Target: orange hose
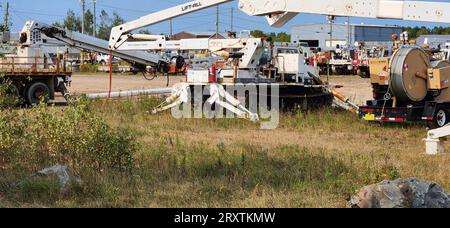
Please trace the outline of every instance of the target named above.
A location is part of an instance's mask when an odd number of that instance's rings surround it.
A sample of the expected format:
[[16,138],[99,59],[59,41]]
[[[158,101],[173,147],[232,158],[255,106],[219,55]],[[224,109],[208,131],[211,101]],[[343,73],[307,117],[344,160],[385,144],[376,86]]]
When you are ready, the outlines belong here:
[[353,113],[357,113],[357,107],[350,102],[349,98],[348,98],[342,94],[337,91],[337,90],[333,88],[334,89],[330,89],[331,94],[338,99],[348,105],[349,111]]

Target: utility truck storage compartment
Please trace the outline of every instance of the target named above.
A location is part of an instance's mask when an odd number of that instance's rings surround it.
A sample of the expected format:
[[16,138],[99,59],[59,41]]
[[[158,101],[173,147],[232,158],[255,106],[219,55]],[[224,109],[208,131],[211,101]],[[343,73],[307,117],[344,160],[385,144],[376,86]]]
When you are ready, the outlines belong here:
[[209,70],[207,69],[189,69],[187,72],[187,76],[186,81],[190,83],[208,83],[209,81]]

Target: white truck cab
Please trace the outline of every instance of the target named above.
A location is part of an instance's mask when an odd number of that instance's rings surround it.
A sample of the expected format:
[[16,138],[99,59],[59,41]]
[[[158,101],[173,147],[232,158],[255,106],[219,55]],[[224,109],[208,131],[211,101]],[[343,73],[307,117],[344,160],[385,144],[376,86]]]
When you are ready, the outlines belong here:
[[275,43],[273,49],[273,53],[275,62],[274,65],[278,70],[278,74],[282,75],[288,81],[298,83],[308,83],[308,81],[312,79],[309,75],[308,72],[314,75],[318,75],[318,71],[316,67],[314,67],[314,62],[310,62],[310,58],[314,56],[311,51],[307,48],[302,47],[298,44],[286,43]]

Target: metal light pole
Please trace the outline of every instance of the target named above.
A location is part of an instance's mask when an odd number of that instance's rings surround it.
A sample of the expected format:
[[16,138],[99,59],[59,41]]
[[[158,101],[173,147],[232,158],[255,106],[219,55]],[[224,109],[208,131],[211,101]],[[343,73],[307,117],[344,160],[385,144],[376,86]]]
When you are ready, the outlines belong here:
[[84,26],[85,22],[84,24],[85,19],[84,21],[85,17],[85,0],[81,0],[82,8],[82,14],[81,21],[82,19],[81,26],[82,34],[86,33],[85,32],[85,24]]
[[[333,23],[335,19],[335,16],[329,15],[327,18],[330,24],[330,51],[333,47]],[[330,59],[328,59],[327,64],[328,65],[327,68],[327,81],[329,81],[330,71]]]
[[230,32],[233,32],[234,28],[234,7],[231,7],[231,28]]
[[[81,28],[82,31],[80,32],[83,34],[85,34],[85,22],[84,24],[85,20],[85,0],[80,0],[82,5],[82,7]],[[81,65],[84,64],[84,53],[82,50],[80,53],[80,59]]]
[[96,28],[96,0],[93,0],[93,35],[95,38],[97,33]]
[[216,20],[216,36],[215,34],[216,39],[218,39],[219,29],[219,14],[220,10],[219,5],[217,5]]
[[353,44],[350,42],[352,41],[351,36],[351,30],[350,17],[347,17],[348,31],[348,46],[352,46]]
[[170,21],[170,38],[174,37],[173,36],[173,19],[170,19],[169,23]]
[[333,25],[335,18],[335,16],[329,15],[328,18],[328,20],[330,24],[330,46],[332,49],[333,45]]

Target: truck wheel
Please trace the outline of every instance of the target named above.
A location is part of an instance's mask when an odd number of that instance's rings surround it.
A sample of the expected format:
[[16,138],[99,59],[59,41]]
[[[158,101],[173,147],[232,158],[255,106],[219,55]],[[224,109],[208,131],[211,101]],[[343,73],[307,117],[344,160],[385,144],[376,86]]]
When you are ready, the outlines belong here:
[[361,77],[363,78],[363,75],[361,69],[357,69],[356,74]]
[[13,84],[9,84],[7,87],[7,91],[6,91],[8,96],[13,96],[20,97],[20,93],[18,88],[17,86]]
[[437,109],[433,118],[433,120],[430,127],[433,128],[439,128],[444,126],[448,124],[450,121],[447,110],[443,108],[437,108]]
[[368,68],[364,71],[365,77],[366,78],[370,78],[370,68]]
[[26,98],[29,105],[35,105],[41,103],[41,101],[44,103],[48,103],[49,99],[50,91],[49,87],[45,84],[41,82],[36,82],[29,86],[26,92]]

